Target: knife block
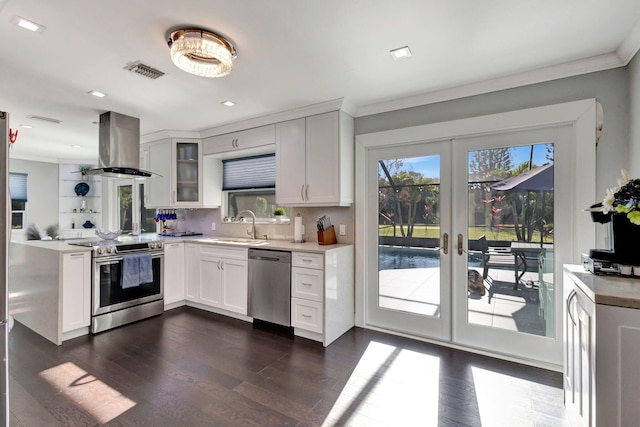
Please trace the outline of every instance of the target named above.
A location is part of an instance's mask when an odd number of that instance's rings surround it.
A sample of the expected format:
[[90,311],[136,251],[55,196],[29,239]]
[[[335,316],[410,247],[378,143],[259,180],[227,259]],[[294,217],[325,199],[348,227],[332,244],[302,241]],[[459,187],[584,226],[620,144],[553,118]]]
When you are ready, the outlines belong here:
[[336,238],[335,229],[333,225],[327,229],[322,231],[318,231],[317,233],[318,237],[318,244],[321,245],[327,245],[336,244],[337,242]]

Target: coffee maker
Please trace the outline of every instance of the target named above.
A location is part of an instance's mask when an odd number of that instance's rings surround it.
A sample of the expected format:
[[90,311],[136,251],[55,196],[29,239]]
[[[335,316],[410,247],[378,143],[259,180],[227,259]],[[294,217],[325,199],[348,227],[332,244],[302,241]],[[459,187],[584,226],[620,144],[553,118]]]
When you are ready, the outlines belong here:
[[605,231],[605,240],[606,248],[598,249],[591,249],[588,254],[582,254],[582,261],[584,268],[595,274],[612,274],[617,275],[631,273],[625,270],[635,265],[640,265],[637,252],[634,250],[629,250],[620,242],[615,242],[614,221],[619,228],[618,222],[621,214],[605,213],[602,212],[602,203],[598,203],[585,210],[590,212],[592,221],[606,226]]

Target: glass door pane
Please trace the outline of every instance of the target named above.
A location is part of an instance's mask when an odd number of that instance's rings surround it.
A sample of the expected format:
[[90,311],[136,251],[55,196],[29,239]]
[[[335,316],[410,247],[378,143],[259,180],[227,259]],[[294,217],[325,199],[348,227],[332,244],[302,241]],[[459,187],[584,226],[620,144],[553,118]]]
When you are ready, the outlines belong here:
[[468,192],[468,293],[467,319],[469,323],[542,336],[554,336],[553,255],[554,195],[554,143],[540,143],[530,145],[492,148],[468,151]]
[[156,232],[155,213],[155,209],[149,209],[145,207],[144,203],[145,197],[145,185],[141,183],[138,186],[139,215],[139,222],[141,226],[141,232]]
[[371,214],[371,220],[367,225],[369,232],[376,235],[377,239],[371,239],[367,245],[367,289],[367,320],[370,324],[420,336],[443,339],[450,339],[450,312],[451,302],[450,285],[451,257],[448,250],[444,251],[443,243],[450,227],[451,181],[447,177],[450,172],[450,146],[447,141],[442,141],[391,149],[387,148],[372,150],[368,164],[367,179],[376,185],[369,186],[367,202],[367,209]]
[[198,143],[193,143],[177,142],[176,147],[176,202],[198,202],[199,191],[198,190],[198,161],[199,155],[198,151],[199,147]]
[[133,186],[130,184],[125,185],[118,185],[117,189],[119,229],[126,233],[133,231],[133,197],[132,190]]
[[440,197],[440,155],[379,160],[378,192],[379,196],[378,235],[378,307],[436,317],[440,317],[440,253],[439,248],[440,232],[439,215]]

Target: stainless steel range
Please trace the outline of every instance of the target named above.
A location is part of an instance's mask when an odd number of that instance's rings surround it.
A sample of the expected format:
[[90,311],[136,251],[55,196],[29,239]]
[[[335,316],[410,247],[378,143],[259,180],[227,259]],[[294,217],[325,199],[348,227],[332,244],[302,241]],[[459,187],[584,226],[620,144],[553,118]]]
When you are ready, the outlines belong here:
[[92,312],[91,333],[97,333],[139,320],[160,314],[164,311],[164,281],[163,274],[164,250],[162,241],[142,241],[136,238],[125,238],[121,241],[106,240],[74,242],[70,244],[92,248]]

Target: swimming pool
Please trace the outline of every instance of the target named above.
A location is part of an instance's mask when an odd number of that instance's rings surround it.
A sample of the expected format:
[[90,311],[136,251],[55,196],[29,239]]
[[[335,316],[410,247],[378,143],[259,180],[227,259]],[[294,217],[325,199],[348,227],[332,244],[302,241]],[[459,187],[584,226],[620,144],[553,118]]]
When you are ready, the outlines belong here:
[[[439,267],[440,263],[440,254],[439,250],[432,248],[404,247],[390,246],[379,246],[379,257],[378,262],[379,270],[405,269],[414,268],[430,268]],[[469,267],[482,267],[481,253],[471,253],[469,256]]]

